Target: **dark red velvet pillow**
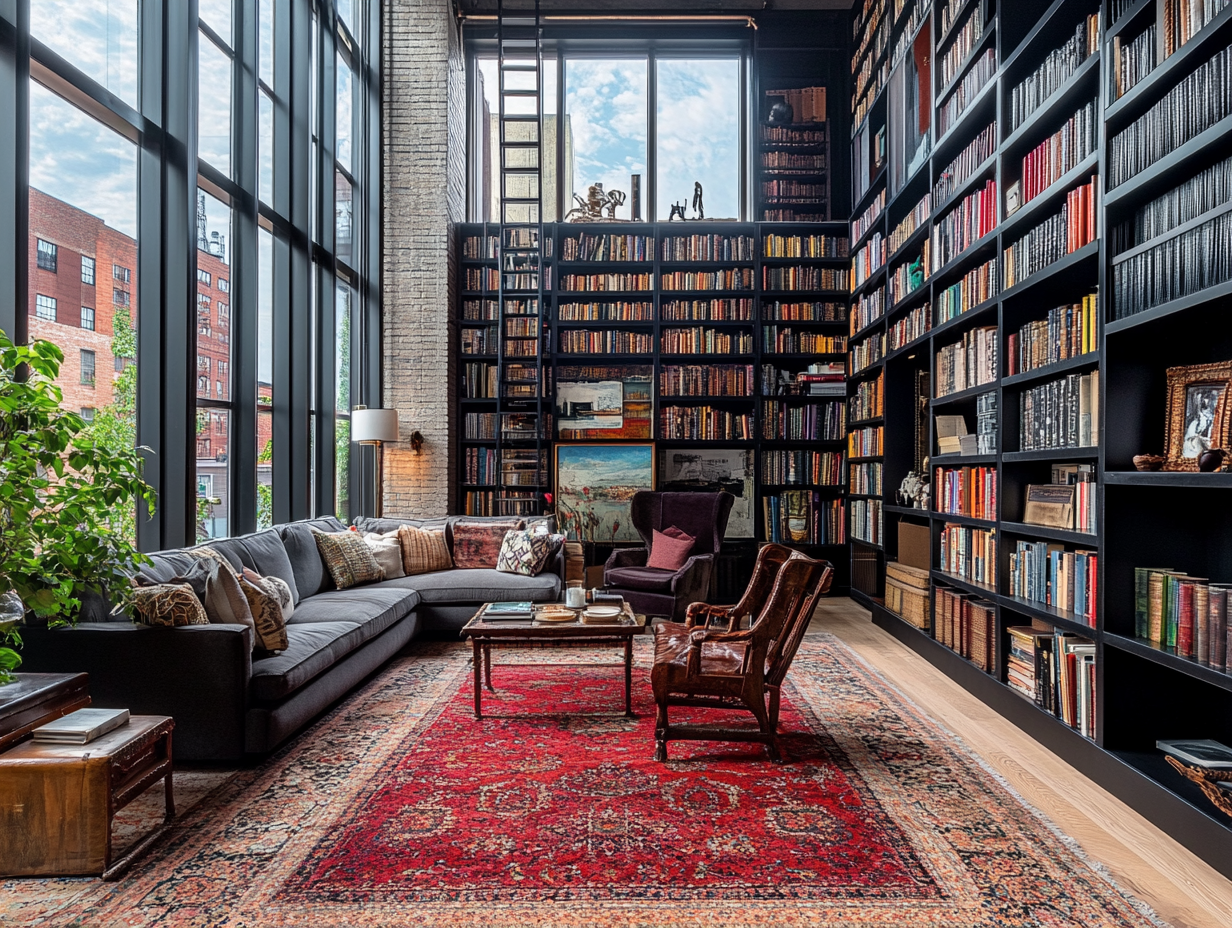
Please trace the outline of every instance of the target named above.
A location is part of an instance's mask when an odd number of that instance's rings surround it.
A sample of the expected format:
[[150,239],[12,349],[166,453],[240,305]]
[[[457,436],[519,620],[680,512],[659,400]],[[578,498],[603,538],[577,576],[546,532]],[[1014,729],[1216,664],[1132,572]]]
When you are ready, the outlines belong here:
[[662,532],[653,530],[651,548],[646,567],[675,571],[683,567],[687,561],[696,539],[673,525]]

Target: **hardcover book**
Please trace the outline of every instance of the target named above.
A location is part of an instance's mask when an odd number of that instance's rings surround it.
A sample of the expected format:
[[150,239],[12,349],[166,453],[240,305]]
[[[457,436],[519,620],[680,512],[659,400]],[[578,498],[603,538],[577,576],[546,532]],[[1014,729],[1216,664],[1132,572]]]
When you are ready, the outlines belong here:
[[1063,529],[1073,528],[1073,509],[1075,488],[1071,485],[1050,485],[1028,485],[1023,519],[1024,523]]
[[127,723],[130,717],[129,709],[83,708],[62,717],[54,721],[35,729],[32,734],[33,740],[46,743],[86,744],[107,733]]

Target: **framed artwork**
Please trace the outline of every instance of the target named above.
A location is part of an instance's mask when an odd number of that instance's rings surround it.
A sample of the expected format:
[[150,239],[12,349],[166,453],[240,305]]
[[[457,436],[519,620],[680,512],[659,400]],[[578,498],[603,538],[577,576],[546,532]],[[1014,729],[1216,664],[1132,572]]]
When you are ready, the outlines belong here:
[[655,486],[655,448],[654,443],[604,442],[600,443],[556,443],[555,448],[555,503],[559,528],[570,541],[604,543],[641,542],[631,522],[630,501],[639,490],[653,490]]
[[[566,441],[650,439],[653,384],[653,368],[648,365],[559,366],[555,372],[555,405],[559,438]],[[618,397],[620,410],[618,416],[609,404]],[[605,409],[605,415],[585,415],[599,408]],[[621,393],[614,394],[617,385]]]
[[623,428],[623,384],[618,380],[603,381],[561,381],[557,383],[555,394],[555,409],[558,425],[563,430],[619,430]]
[[1170,368],[1166,371],[1167,393],[1164,471],[1198,471],[1198,457],[1205,451],[1214,448],[1227,448],[1229,433],[1229,382],[1232,378],[1232,361]]
[[662,449],[659,456],[659,489],[663,491],[688,492],[716,492],[724,489],[735,497],[726,532],[726,538],[754,538],[753,450],[749,449],[709,449]]

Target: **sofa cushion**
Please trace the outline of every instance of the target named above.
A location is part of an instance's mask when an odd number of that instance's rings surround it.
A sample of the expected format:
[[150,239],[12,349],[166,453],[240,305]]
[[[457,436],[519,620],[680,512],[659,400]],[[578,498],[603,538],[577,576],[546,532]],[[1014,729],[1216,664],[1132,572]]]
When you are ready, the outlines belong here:
[[554,552],[552,535],[525,530],[507,531],[495,566],[498,572],[532,576],[539,574],[546,566]]
[[268,651],[280,651],[285,649],[288,645],[280,591],[272,585],[267,583],[249,569],[239,577],[240,586],[248,602],[254,623],[256,645]]
[[546,572],[533,577],[498,572],[494,569],[456,569],[427,573],[381,582],[376,588],[392,588],[417,591],[423,603],[472,604],[477,606],[485,602],[513,600],[529,600],[537,602],[552,602],[560,599],[561,579],[556,573]]
[[424,519],[408,518],[377,518],[364,516],[355,520],[355,526],[362,533],[374,533],[385,534],[396,531],[403,525],[424,529],[440,531],[446,531],[448,541],[448,526],[452,517],[440,517]]
[[671,592],[671,580],[675,575],[674,571],[645,567],[632,566],[607,569],[605,576],[605,584],[610,587],[623,588],[653,592]]
[[166,583],[177,577],[182,576],[196,563],[195,559],[181,551],[167,551],[151,555],[152,563],[141,566],[138,572],[138,577],[150,584]]
[[475,521],[467,520],[453,523],[451,552],[455,567],[477,569],[496,567],[503,542],[507,532],[521,530],[524,526],[524,521],[519,519],[496,521]]
[[352,622],[339,621],[295,624],[287,627],[288,644],[279,655],[253,660],[250,693],[254,700],[271,702],[283,699],[326,670],[361,644],[364,639],[360,626]]
[[326,532],[337,532],[346,530],[346,526],[335,518],[328,517],[319,519],[296,521],[279,526],[278,530],[292,568],[295,580],[296,603],[325,590],[334,588],[323,563],[313,533],[313,528]]
[[263,577],[271,576],[281,578],[290,588],[293,602],[297,602],[300,598],[295,580],[294,572],[279,532],[273,528],[243,536],[239,539],[248,555],[244,564]]
[[[396,531],[402,558],[403,576],[409,576],[452,568],[453,564],[444,531],[403,525]],[[387,575],[385,579],[396,579],[396,575]]]
[[237,573],[241,573],[245,566],[254,567],[245,559],[250,559],[244,547],[243,541],[239,538],[229,538],[225,539],[214,539],[198,548],[209,548],[215,551],[227,560],[227,561]]
[[203,605],[193,587],[186,582],[135,586],[133,592],[133,610],[136,621],[143,625],[175,627],[191,625],[208,625],[209,621]]
[[368,545],[381,569],[382,573],[382,579],[394,579],[405,575],[402,546],[399,540],[399,531],[386,534],[370,533],[364,535],[364,541]]
[[680,570],[688,560],[690,552],[694,546],[696,538],[673,526],[661,532],[656,529],[652,531],[652,542],[646,566],[650,568],[674,571]]
[[386,588],[379,585],[342,590],[327,591],[301,601],[291,620],[290,625],[325,623],[344,621],[359,625],[363,630],[362,641],[371,639],[411,612],[420,602],[420,596],[413,590]]
[[348,589],[355,586],[368,584],[383,579],[383,572],[372,551],[359,532],[350,530],[336,533],[313,532],[323,561],[336,587],[340,589]]

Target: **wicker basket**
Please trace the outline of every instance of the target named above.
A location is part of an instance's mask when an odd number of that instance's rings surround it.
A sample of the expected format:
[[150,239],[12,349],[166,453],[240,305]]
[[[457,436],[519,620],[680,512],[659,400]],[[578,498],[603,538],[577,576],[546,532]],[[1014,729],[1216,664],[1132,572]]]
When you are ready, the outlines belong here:
[[886,565],[886,577],[885,600],[886,608],[918,628],[927,628],[929,623],[930,606],[929,571],[893,562]]

